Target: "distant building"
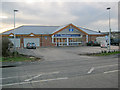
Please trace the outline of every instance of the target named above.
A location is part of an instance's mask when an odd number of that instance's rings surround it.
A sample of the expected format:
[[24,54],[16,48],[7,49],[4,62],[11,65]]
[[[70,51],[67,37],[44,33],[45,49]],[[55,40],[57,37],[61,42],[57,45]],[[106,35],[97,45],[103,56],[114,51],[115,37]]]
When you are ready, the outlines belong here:
[[[120,31],[112,31],[111,34],[111,38],[120,38]],[[109,32],[101,32],[104,34],[108,36],[109,34]]]
[[[21,26],[15,29],[16,39],[16,47],[26,47],[26,44],[29,42],[33,42],[35,43],[37,47],[41,47],[56,46],[79,46],[86,43],[90,41],[93,41],[97,38],[95,37],[104,36],[106,35],[99,32],[94,31],[84,28],[78,26],[71,23],[66,25],[60,26]],[[2,34],[3,37],[9,37],[9,38],[13,43],[14,45],[14,29],[7,31],[3,33]]]

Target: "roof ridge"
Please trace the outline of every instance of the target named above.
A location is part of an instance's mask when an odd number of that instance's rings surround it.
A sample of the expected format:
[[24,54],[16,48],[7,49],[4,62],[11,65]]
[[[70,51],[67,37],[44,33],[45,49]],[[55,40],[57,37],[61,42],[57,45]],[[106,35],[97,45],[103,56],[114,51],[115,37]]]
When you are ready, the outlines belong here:
[[80,27],[82,28],[90,31],[98,32],[84,27]]
[[28,26],[33,27],[31,26],[35,27],[39,26],[38,27],[42,26],[51,27],[60,27],[56,25],[56,26],[44,25],[22,25],[24,26]]
[[13,30],[24,26],[25,25],[23,25],[13,28],[7,30],[1,33],[5,33]]

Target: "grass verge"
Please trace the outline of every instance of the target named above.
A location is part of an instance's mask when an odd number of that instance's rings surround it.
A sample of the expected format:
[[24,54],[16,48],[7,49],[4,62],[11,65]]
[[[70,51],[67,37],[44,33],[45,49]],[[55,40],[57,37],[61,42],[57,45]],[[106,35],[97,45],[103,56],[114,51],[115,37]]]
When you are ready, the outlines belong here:
[[94,56],[107,56],[111,55],[120,54],[120,51],[112,51],[108,52],[106,51],[102,51],[98,53],[91,53],[79,54],[77,55],[81,55]]
[[34,61],[39,59],[41,58],[37,58],[33,57],[32,58],[30,57],[22,57],[18,56],[20,57],[4,57],[0,58],[0,62],[12,62],[25,61]]
[[111,52],[101,53],[93,54],[93,56],[106,56],[111,55],[120,54],[120,51],[114,51],[116,52]]

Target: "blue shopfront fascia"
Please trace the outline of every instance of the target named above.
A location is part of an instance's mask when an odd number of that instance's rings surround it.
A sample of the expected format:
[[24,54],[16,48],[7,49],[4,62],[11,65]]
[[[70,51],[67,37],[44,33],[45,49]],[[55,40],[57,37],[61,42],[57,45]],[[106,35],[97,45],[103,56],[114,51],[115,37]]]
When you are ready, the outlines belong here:
[[58,34],[54,35],[54,37],[80,37],[82,35],[78,34]]

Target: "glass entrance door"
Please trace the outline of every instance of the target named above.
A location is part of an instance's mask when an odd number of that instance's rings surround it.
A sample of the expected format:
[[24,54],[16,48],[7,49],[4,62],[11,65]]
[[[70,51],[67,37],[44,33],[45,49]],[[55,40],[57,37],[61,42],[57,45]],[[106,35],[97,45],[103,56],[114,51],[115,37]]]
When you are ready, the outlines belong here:
[[77,46],[81,44],[82,42],[82,38],[74,38],[76,37],[72,38],[73,37],[69,38],[54,38],[54,42],[56,46]]

